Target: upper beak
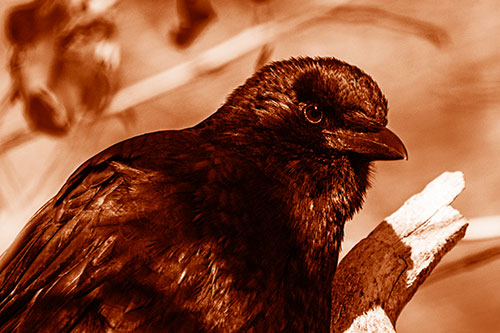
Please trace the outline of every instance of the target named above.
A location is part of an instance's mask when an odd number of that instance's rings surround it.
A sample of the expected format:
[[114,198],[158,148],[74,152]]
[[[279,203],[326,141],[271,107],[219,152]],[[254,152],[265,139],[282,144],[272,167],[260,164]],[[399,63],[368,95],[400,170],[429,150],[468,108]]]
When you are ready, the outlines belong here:
[[337,140],[339,140],[344,150],[351,151],[362,155],[371,160],[391,160],[408,159],[408,153],[403,143],[398,136],[388,129],[384,127],[375,132],[359,132],[351,130],[343,130],[337,133]]

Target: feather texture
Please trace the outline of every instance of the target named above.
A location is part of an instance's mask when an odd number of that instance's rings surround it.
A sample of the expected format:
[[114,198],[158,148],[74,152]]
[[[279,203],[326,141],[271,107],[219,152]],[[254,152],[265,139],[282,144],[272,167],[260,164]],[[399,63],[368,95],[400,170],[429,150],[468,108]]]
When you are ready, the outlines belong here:
[[[402,144],[391,136],[383,146],[371,137],[386,125],[387,102],[371,78],[356,68],[334,59],[301,58],[272,64],[265,67],[232,94],[218,112],[195,127],[179,131],[165,131],[147,134],[116,144],[84,163],[68,180],[58,194],[36,213],[0,261],[0,327],[2,331],[247,331],[326,331],[329,327],[331,293],[329,289],[336,265],[345,222],[360,208],[368,182],[370,160],[345,143],[351,137],[372,140],[378,156],[395,157],[386,147],[392,145],[402,153]],[[319,110],[320,122],[309,123],[303,112],[303,106],[312,104]]]

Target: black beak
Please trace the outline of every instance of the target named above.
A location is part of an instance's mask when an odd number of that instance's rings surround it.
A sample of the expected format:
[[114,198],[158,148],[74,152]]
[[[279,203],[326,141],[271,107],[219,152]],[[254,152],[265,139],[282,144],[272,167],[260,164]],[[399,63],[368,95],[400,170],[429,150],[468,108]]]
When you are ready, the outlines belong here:
[[384,127],[375,132],[359,132],[351,130],[343,130],[337,133],[337,140],[339,140],[344,150],[351,151],[364,156],[370,160],[391,160],[408,159],[408,153],[403,143],[398,136],[388,129]]

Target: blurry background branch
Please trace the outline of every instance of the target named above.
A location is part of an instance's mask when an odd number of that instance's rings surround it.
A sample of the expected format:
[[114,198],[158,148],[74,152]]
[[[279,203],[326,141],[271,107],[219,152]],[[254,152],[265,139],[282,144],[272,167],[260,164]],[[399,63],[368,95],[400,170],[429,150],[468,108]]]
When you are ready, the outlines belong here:
[[464,188],[463,174],[459,172],[451,173],[446,172],[427,185],[423,191],[409,199],[401,208],[382,222],[364,239],[357,244],[339,264],[333,285],[332,332],[393,332],[399,314],[444,255],[454,247],[458,241],[464,237],[468,224],[461,214],[449,205]]
[[[347,0],[330,2],[321,2],[308,7],[300,12],[289,16],[265,23],[258,24],[241,32],[219,44],[204,51],[192,59],[122,89],[118,91],[105,111],[101,116],[108,117],[127,110],[188,83],[202,75],[216,71],[255,49],[262,48],[257,65],[268,63],[272,50],[268,43],[275,42],[285,34],[293,33],[299,29],[303,29],[315,24],[322,23],[322,19],[359,24],[364,23],[373,24],[420,36],[439,46],[449,39],[445,30],[430,23],[372,7],[346,5]],[[34,138],[33,128],[14,128],[0,138],[0,154],[18,146]],[[89,118],[93,122],[96,118]]]

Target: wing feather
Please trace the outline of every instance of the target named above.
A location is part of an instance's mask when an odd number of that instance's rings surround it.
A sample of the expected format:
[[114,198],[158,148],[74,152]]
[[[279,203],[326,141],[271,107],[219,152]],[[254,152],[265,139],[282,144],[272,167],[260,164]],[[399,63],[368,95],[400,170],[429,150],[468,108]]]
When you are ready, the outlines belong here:
[[[64,330],[77,327],[81,329],[118,327],[133,328],[120,321],[127,309],[144,306],[143,296],[131,294],[120,299],[106,300],[107,296],[117,298],[122,289],[109,293],[109,282],[113,280],[127,280],[125,274],[132,274],[134,269],[143,271],[144,279],[154,281],[147,275],[156,275],[155,270],[146,268],[147,264],[159,270],[159,265],[148,263],[152,260],[147,245],[157,244],[160,236],[153,220],[148,224],[142,223],[152,216],[163,221],[170,219],[176,223],[189,219],[191,209],[184,207],[190,203],[186,195],[192,191],[187,185],[158,171],[144,168],[137,152],[152,154],[144,151],[145,143],[157,140],[163,143],[172,133],[159,133],[139,137],[114,146],[83,164],[68,180],[56,196],[44,205],[27,224],[13,244],[0,258],[0,330],[43,330],[42,322],[52,321],[50,330]],[[166,157],[174,174],[176,167],[172,163],[183,164],[175,159]],[[145,165],[166,168],[146,161]],[[161,210],[166,211],[163,217],[155,213]],[[177,147],[185,152],[189,147]],[[119,285],[129,283],[121,281]]]
[[[211,205],[218,198],[231,198],[220,202],[225,206],[229,201],[244,202],[243,198],[230,194],[221,193],[216,187],[227,182],[227,164],[222,163],[224,157],[209,143],[187,131],[153,133],[120,143],[95,156],[78,168],[54,198],[41,208],[28,223],[9,250],[0,259],[0,331],[56,331],[155,330],[165,326],[184,328],[188,321],[195,331],[203,325],[197,321],[204,316],[217,323],[221,318],[199,315],[200,311],[211,311],[206,297],[217,297],[221,303],[225,295],[216,293],[207,283],[218,276],[228,280],[217,284],[221,288],[233,280],[227,272],[213,268],[212,263],[219,254],[218,233],[228,229],[229,216],[221,213],[226,208]],[[240,186],[237,179],[231,180],[230,189]],[[196,219],[196,214],[203,214],[206,218]]]

